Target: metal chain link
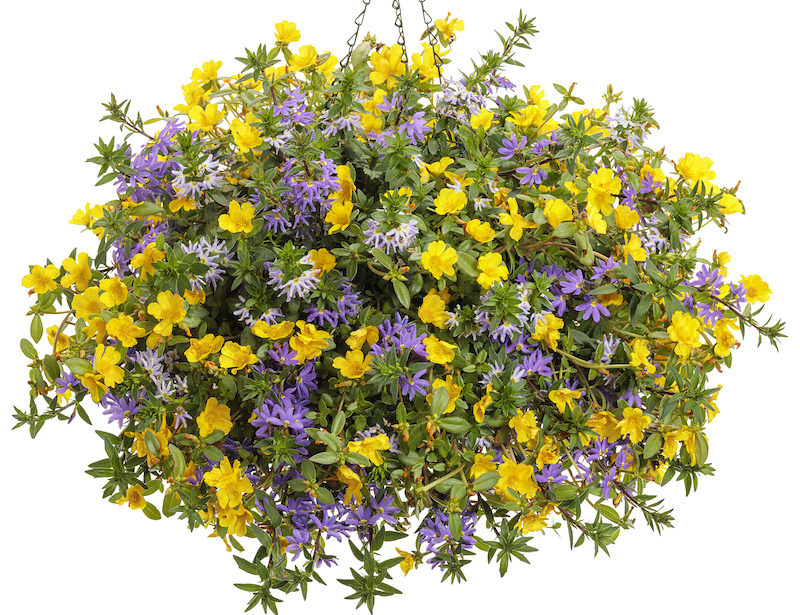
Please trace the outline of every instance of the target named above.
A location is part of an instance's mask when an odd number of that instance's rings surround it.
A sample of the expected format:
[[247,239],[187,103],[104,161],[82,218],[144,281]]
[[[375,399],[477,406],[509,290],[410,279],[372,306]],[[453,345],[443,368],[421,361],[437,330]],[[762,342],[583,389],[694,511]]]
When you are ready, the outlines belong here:
[[392,5],[396,13],[395,26],[399,29],[398,43],[402,50],[403,63],[408,63],[408,61],[405,38],[400,4],[399,0],[393,0]]
[[347,53],[339,63],[340,70],[343,71],[349,62],[357,40],[360,27],[363,23],[367,7],[370,3],[371,0],[362,0],[364,6],[360,14],[355,18],[354,22],[356,25],[356,31],[347,42],[349,47]]
[[434,58],[434,63],[437,69],[440,81],[442,77],[441,67],[443,63],[442,58],[435,52],[435,42],[436,40],[433,33],[433,29],[431,25],[433,21],[431,17],[425,8],[424,0],[419,0],[423,16],[423,20],[426,26],[426,31],[428,35],[429,41]]

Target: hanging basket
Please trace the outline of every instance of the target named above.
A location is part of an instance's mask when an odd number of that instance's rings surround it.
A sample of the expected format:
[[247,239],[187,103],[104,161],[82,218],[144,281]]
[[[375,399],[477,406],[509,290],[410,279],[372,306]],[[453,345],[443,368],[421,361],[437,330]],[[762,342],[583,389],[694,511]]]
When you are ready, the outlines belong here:
[[512,559],[524,560],[539,532],[565,527],[571,544],[589,543],[604,551],[640,516],[653,530],[671,526],[672,515],[654,504],[652,492],[676,477],[690,485],[711,472],[705,426],[716,416],[718,388],[706,375],[730,365],[739,330],[754,328],[776,346],[783,324],[758,324],[750,306],[769,299],[770,287],[757,275],[727,280],[728,254],[700,255],[691,239],[702,223],[724,224],[745,211],[733,188],[715,186],[711,160],[688,152],[675,163],[642,145],[657,122],[643,99],[626,108],[610,87],[600,108],[587,109],[571,88],[558,87],[554,103],[538,87],[517,92],[500,71],[537,30],[521,14],[496,53],[485,54],[464,79],[445,78],[448,48],[464,25],[457,19],[429,20],[426,44],[408,57],[397,3],[401,42],[390,47],[353,37],[344,60],[302,44],[294,23],[277,23],[274,47],[247,51],[237,75],[211,60],[194,70],[182,104],[148,122],[128,114],[129,102],[110,100],[105,119],[122,125],[126,139],[97,145],[100,183],[113,186],[115,197],[107,203],[77,211],[71,222],[97,235],[98,250],[31,267],[21,282],[36,297],[29,339],[21,342],[31,368],[32,411],[15,413],[33,436],[50,420],[107,416],[110,425],[99,433],[107,455],[88,471],[106,483],[104,498],[156,518],[178,514],[192,530],[205,525],[232,551],[250,539],[259,547],[252,560],[236,557],[254,604],[275,610],[275,594],[319,578],[316,567],[335,563],[337,541],[347,540],[362,569],[343,581],[371,611],[375,597],[396,593],[389,576],[399,567],[405,574],[425,563],[460,581],[463,567],[481,549],[505,572]]

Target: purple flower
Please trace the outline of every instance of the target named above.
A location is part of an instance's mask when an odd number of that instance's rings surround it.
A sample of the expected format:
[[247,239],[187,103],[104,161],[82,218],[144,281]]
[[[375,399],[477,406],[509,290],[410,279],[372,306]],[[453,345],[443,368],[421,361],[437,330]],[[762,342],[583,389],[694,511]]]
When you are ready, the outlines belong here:
[[535,474],[534,477],[537,482],[558,485],[564,482],[567,479],[562,474],[564,470],[560,462],[553,464],[547,464],[540,474]]
[[523,136],[521,142],[519,142],[515,133],[512,133],[509,139],[502,139],[502,146],[497,150],[503,160],[507,160],[511,159],[525,147],[527,143],[527,137]]
[[605,474],[601,482],[603,497],[607,500],[610,496],[610,490],[616,476],[617,467],[612,466]]
[[402,374],[399,379],[401,393],[410,400],[413,400],[416,395],[425,395],[427,392],[428,383],[425,378],[426,370],[422,369],[412,375],[410,374]]
[[425,126],[424,119],[425,113],[421,111],[414,114],[410,120],[402,123],[397,126],[398,134],[404,132],[407,134],[409,139],[413,145],[417,145],[417,140],[418,138],[424,141],[424,133],[432,129],[429,127]]
[[586,285],[584,279],[582,270],[578,270],[574,272],[566,272],[564,275],[565,281],[560,282],[560,288],[562,292],[574,295],[580,295],[586,291]]
[[101,404],[105,409],[102,414],[109,416],[109,424],[117,420],[120,428],[122,429],[123,421],[138,413],[143,406],[137,405],[136,401],[132,400],[128,393],[124,398],[118,398],[110,393],[105,393],[101,398]]
[[596,323],[600,321],[601,315],[606,317],[610,316],[609,310],[599,302],[598,298],[586,294],[584,298],[584,303],[577,306],[576,309],[582,313],[582,320],[587,320],[591,317]]
[[537,348],[528,356],[522,361],[521,366],[526,370],[526,376],[529,376],[537,374],[544,377],[552,376],[553,372],[552,368],[548,364],[554,359],[553,355],[544,356],[541,350]]
[[539,185],[546,179],[547,174],[545,170],[540,168],[535,173],[533,168],[525,166],[516,169],[516,172],[524,174],[520,180],[520,184],[531,186],[534,184]]

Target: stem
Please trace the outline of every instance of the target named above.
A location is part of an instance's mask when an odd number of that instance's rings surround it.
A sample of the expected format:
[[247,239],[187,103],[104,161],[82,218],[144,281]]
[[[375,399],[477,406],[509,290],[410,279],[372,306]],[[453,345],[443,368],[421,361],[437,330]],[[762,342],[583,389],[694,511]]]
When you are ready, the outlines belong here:
[[461,463],[456,469],[428,484],[421,488],[421,491],[426,492],[440,483],[449,478],[460,472],[464,468],[464,463]]
[[602,364],[592,363],[583,360],[569,353],[558,348],[554,348],[555,351],[561,355],[565,356],[577,365],[590,369],[624,369],[632,367],[628,364]]

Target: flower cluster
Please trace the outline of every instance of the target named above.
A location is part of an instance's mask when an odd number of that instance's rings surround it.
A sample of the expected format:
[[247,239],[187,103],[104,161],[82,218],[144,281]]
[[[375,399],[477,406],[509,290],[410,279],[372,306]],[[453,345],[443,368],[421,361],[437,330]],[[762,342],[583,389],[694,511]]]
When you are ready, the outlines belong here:
[[[603,551],[640,514],[653,529],[672,524],[644,490],[677,477],[690,486],[712,472],[705,426],[716,416],[719,388],[708,382],[708,373],[729,366],[747,328],[777,344],[783,324],[759,324],[755,305],[768,299],[772,290],[758,274],[729,279],[726,252],[703,258],[689,239],[706,224],[722,225],[745,210],[734,189],[716,186],[712,160],[688,152],[676,162],[642,145],[656,122],[644,100],[626,109],[610,87],[600,108],[565,109],[584,103],[561,85],[554,104],[536,84],[518,94],[500,70],[535,31],[530,19],[511,25],[502,53],[485,55],[471,74],[454,81],[439,76],[448,48],[464,25],[449,16],[436,22],[429,42],[406,63],[402,47],[363,42],[340,71],[335,56],[306,45],[291,49],[301,36],[294,23],[276,24],[274,47],[246,51],[241,74],[224,73],[221,62],[209,61],[193,71],[181,103],[148,123],[127,116],[127,104],[111,98],[107,117],[128,131],[124,143],[98,143],[99,183],[114,186],[112,200],[77,211],[70,222],[98,235],[98,250],[31,267],[21,282],[35,298],[30,340],[21,341],[30,363],[31,409],[15,416],[34,436],[50,418],[90,420],[87,399],[100,405],[112,431],[99,431],[108,457],[91,465],[89,474],[107,480],[104,497],[152,517],[179,515],[191,529],[204,525],[231,550],[246,536],[260,543],[253,562],[237,557],[239,566],[258,581],[241,587],[275,611],[275,591],[291,592],[319,577],[315,568],[336,563],[329,539],[348,540],[364,571],[344,581],[371,610],[375,597],[397,591],[385,582],[393,565],[407,573],[425,563],[456,580],[477,548],[496,558],[503,574],[512,558],[523,559],[534,532],[562,526]],[[383,544],[409,538],[397,557],[378,560]]]

